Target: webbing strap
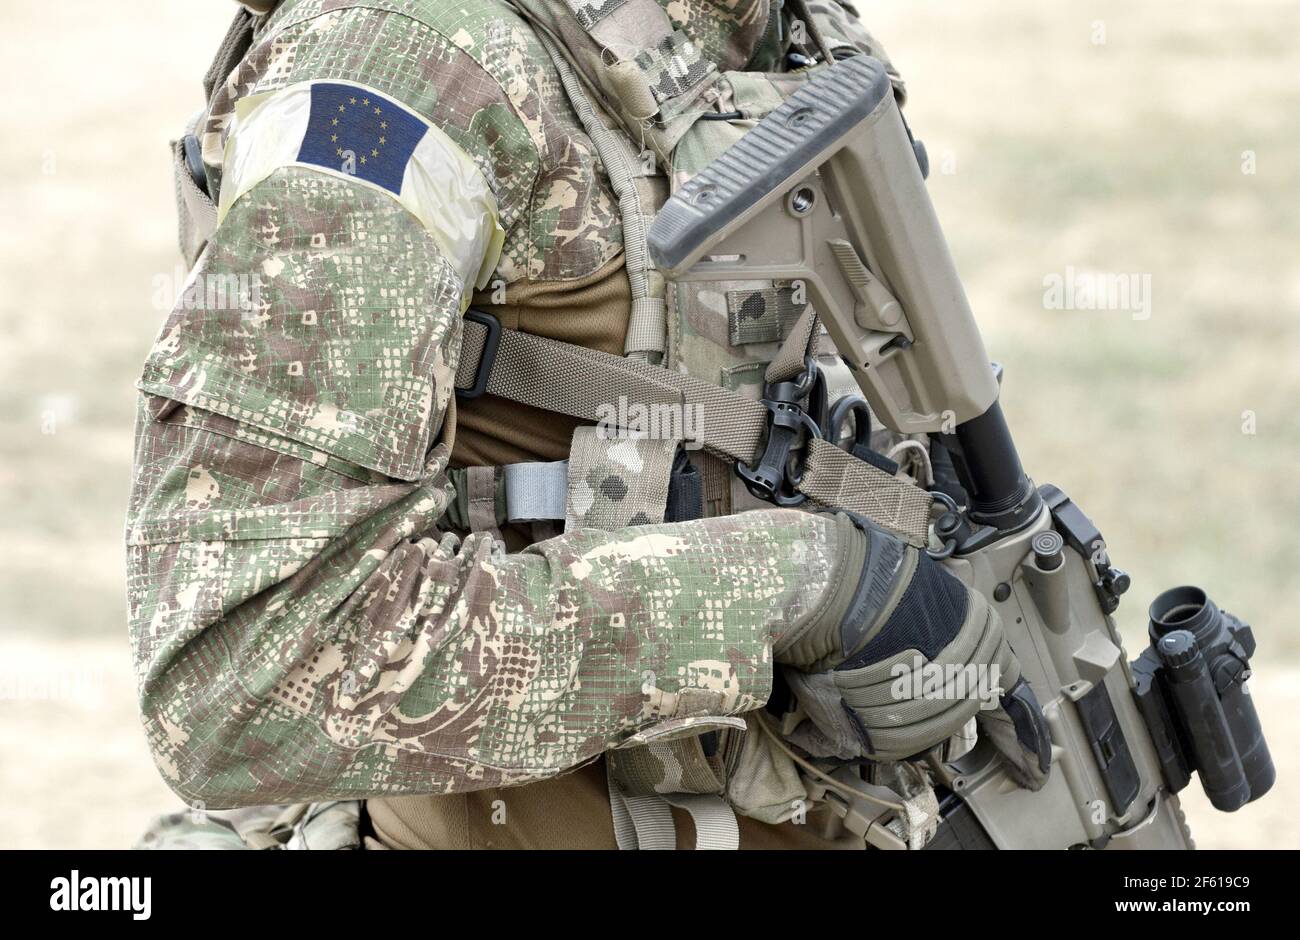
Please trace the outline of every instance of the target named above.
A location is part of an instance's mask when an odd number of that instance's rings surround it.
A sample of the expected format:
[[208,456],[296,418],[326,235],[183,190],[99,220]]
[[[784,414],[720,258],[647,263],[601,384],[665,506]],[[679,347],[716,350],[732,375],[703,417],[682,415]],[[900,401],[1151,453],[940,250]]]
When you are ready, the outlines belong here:
[[624,792],[611,774],[606,774],[616,843],[620,850],[672,850],[676,848],[676,833],[671,807],[684,808],[691,816],[696,835],[695,850],[737,850],[739,846],[739,826],[734,810],[720,796],[704,794],[674,794],[669,796],[658,794],[635,795]]
[[[645,363],[562,342],[503,328],[487,382],[487,393],[516,402],[592,422],[609,420],[611,408],[621,397],[638,405],[698,408],[697,437],[706,450],[733,463],[753,464],[764,451],[769,420],[765,405],[703,380]],[[925,491],[843,451],[828,442],[813,439],[808,450],[806,466],[798,489],[820,506],[858,511],[915,546],[925,546],[932,498]],[[481,363],[463,356],[457,371],[456,388],[472,388]],[[466,319],[464,350],[482,349],[482,336],[470,336],[476,331],[486,332],[487,327]]]
[[237,12],[203,79],[205,99],[210,102],[217,87],[223,83],[250,48],[258,16],[242,5]]
[[739,849],[739,827],[735,812],[724,799],[716,795],[700,794],[674,795],[663,797],[668,804],[684,809],[691,815],[696,834],[696,850],[726,850],[733,851]]
[[[173,176],[178,222],[178,243],[187,267],[191,267],[217,227],[217,207],[208,194],[198,187],[187,166],[184,140],[172,141]],[[187,127],[187,134],[194,134],[194,123]]]
[[791,329],[785,340],[765,372],[765,380],[770,383],[788,381],[795,378],[803,371],[806,358],[814,353],[818,335],[820,331],[820,322],[811,304],[809,304]]
[[[632,306],[625,342],[626,355],[648,359],[665,351],[666,314],[662,280],[650,281],[647,231],[655,206],[644,205],[636,179],[645,174],[627,136],[612,130],[601,120],[566,58],[543,33],[537,35],[552,59],[568,97],[600,157],[606,173],[618,198],[623,231],[625,270],[631,288]],[[580,5],[577,9],[591,9]]]
[[490,532],[497,536],[497,501],[498,479],[496,468],[488,466],[471,466],[466,469],[466,492],[468,525],[471,532]]
[[503,472],[506,501],[506,515],[509,522],[528,522],[544,520],[556,520],[565,518],[569,473],[568,461],[535,462],[506,465]]
[[675,826],[670,807],[662,797],[657,795],[638,796],[625,793],[613,777],[607,771],[607,783],[616,843],[620,850],[672,850],[676,848]]
[[[524,463],[482,468],[451,468],[446,472],[455,494],[439,524],[441,528],[469,531],[489,530],[510,524],[560,521],[564,519],[568,481],[568,461],[557,461],[548,463]],[[476,489],[474,478],[485,473],[492,483],[490,506],[480,478]],[[491,508],[491,523],[486,513]]]
[[925,546],[932,498],[922,489],[897,478],[856,457],[832,443],[821,438],[809,442],[803,476],[796,488],[818,504],[861,514],[883,525],[889,520],[888,527],[901,534],[916,533],[918,538],[912,545]]

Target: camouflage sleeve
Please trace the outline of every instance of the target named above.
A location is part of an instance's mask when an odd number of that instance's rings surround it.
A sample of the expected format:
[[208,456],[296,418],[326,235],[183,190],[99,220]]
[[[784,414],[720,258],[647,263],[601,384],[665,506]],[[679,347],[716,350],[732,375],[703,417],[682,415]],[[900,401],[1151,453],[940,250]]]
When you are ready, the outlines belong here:
[[770,693],[772,640],[793,625],[820,616],[846,534],[833,520],[787,510],[611,532],[577,531],[507,556],[484,535],[458,542],[435,527],[449,500],[446,446],[438,440],[459,351],[464,281],[417,216],[377,187],[302,166],[284,166],[261,179],[230,206],[144,365],[127,535],[129,618],[142,711],[152,752],[167,782],[184,798],[216,807],[373,795],[443,792],[522,783],[559,774],[634,736],[757,708]]

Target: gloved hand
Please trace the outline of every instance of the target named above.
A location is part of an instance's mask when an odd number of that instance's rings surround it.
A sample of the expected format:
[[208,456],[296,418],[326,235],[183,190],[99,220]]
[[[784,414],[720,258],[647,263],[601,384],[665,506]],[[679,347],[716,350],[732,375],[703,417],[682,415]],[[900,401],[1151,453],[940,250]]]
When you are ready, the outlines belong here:
[[1009,772],[1024,788],[1039,789],[1050,770],[1050,738],[1044,717],[1005,638],[999,616],[982,595],[966,587],[929,556],[857,515],[840,513],[842,524],[855,527],[845,540],[850,549],[841,569],[845,575],[818,612],[779,639],[774,650],[776,661],[789,667],[784,676],[813,725],[797,742],[818,756],[896,761],[920,754],[958,732],[972,717],[1008,763]]

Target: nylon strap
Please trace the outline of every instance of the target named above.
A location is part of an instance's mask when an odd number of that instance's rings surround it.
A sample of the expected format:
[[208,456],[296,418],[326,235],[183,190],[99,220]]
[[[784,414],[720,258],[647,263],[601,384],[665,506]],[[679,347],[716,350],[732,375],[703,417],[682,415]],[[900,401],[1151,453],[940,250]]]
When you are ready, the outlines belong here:
[[670,806],[680,807],[691,815],[695,830],[697,850],[734,850],[739,848],[739,829],[734,810],[720,794],[725,787],[725,780],[704,754],[698,736],[615,750],[606,754],[607,777],[616,841],[620,849],[671,849],[676,847],[675,828]]
[[[486,386],[488,394],[592,422],[607,419],[609,406],[623,396],[632,403],[700,408],[700,442],[705,450],[730,462],[751,465],[762,456],[767,436],[768,412],[763,404],[702,380],[646,363],[504,328]],[[808,450],[805,470],[798,488],[814,502],[824,507],[859,512],[918,548],[926,545],[931,498],[925,491],[843,451],[828,442],[813,439]],[[472,388],[480,363],[463,355],[456,375],[456,388]],[[484,325],[464,320],[465,350],[482,349]]]
[[625,793],[607,768],[607,780],[616,844],[620,850],[672,850],[676,848],[675,826],[670,807],[666,800],[657,795],[639,796]]
[[[196,185],[188,170],[183,140],[172,141],[174,183],[178,217],[178,239],[182,255],[188,267],[192,267],[217,226],[217,209],[214,199]],[[205,108],[186,128],[187,135],[196,135],[216,92],[224,83],[251,47],[260,15],[241,5],[236,13],[203,78]],[[279,0],[266,0],[255,5],[264,13],[274,8]]]
[[[178,225],[178,243],[187,267],[192,267],[217,226],[217,205],[194,181],[187,166],[183,140],[174,140],[172,146],[174,191],[176,200]],[[187,134],[193,134],[196,124],[187,126]]]
[[691,815],[696,833],[696,850],[726,850],[733,851],[739,849],[739,829],[735,811],[720,796],[703,794],[675,794],[663,798],[668,804],[684,809]]
[[[568,461],[507,464],[496,468],[450,468],[448,477],[455,494],[439,524],[440,528],[472,531],[494,528],[509,524],[559,521],[565,519],[565,505],[568,483]],[[477,490],[471,481],[476,470],[487,473],[492,478],[491,523],[487,523],[485,493],[480,483]],[[477,500],[477,527],[471,520],[471,490]]]
[[203,84],[206,100],[210,102],[216,90],[227,78],[250,48],[258,16],[242,5],[237,12],[203,79]]
[[558,73],[567,96],[597,151],[618,200],[623,230],[625,270],[631,288],[632,304],[624,350],[627,355],[647,360],[662,355],[665,349],[666,313],[663,278],[651,275],[647,237],[647,231],[656,207],[645,203],[638,179],[647,175],[627,136],[612,130],[601,120],[568,61],[543,32],[537,36],[547,50]]
[[793,326],[765,373],[765,381],[772,383],[793,380],[804,370],[806,358],[814,354],[821,323],[810,303]]
[[495,467],[485,466],[471,466],[466,469],[466,491],[468,524],[470,532],[490,532],[499,537],[497,529],[497,508],[498,476]]
[[552,462],[536,462],[505,465],[503,475],[503,484],[505,488],[507,522],[527,522],[564,519],[566,496],[568,488],[569,468],[568,461]]

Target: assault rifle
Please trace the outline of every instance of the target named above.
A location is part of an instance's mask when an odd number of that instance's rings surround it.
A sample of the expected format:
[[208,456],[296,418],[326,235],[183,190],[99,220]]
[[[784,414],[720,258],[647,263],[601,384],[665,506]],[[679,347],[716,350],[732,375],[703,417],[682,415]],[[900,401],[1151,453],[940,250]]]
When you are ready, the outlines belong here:
[[[1175,588],[1158,596],[1150,609],[1150,646],[1130,665],[1112,617],[1130,578],[1110,563],[1100,531],[1059,487],[1034,485],[1025,474],[998,401],[1000,373],[991,365],[924,183],[924,152],[912,138],[896,105],[884,67],[872,57],[854,56],[825,69],[674,195],[649,231],[650,252],[660,270],[678,280],[776,280],[803,288],[875,415],[894,432],[928,434],[937,478],[931,554],[995,605],[1051,730],[1051,773],[1042,789],[1031,792],[1014,784],[986,741],[952,760],[940,750],[924,756],[940,797],[941,821],[929,847],[1068,848],[1190,848],[1192,843],[1175,795],[1196,771],[1216,808],[1231,811],[1269,790],[1274,770],[1245,682],[1255,643],[1249,627],[1217,607],[1196,587]],[[875,845],[894,845],[881,824],[892,810],[877,800],[844,797],[845,788],[820,788],[839,822]],[[797,476],[797,457],[749,481],[777,492]],[[843,766],[832,774],[859,789],[870,785],[859,767]]]

